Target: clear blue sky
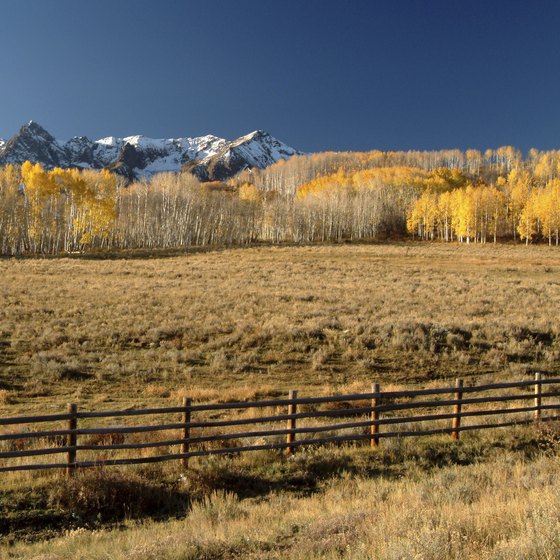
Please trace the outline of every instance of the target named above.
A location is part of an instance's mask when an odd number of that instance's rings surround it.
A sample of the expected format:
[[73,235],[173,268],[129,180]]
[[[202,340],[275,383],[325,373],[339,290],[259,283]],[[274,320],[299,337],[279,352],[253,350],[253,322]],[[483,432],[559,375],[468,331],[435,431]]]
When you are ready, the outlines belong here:
[[0,0],[0,137],[9,137],[30,119],[36,120],[61,140],[83,133],[91,138],[142,133],[154,137],[192,136],[211,133],[231,139],[260,127],[301,150],[481,148],[510,144],[522,148],[560,148],[560,2],[541,0],[415,0]]

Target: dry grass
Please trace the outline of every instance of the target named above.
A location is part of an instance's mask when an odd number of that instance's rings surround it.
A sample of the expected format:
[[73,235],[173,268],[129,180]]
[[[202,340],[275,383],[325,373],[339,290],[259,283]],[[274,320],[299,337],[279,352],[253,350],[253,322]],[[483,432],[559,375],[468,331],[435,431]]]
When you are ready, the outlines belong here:
[[10,393],[8,390],[4,389],[0,390],[0,405],[6,405],[11,404],[12,400]]
[[9,391],[11,404],[0,402],[0,414],[61,406],[70,399],[88,407],[100,402],[110,408],[136,401],[148,404],[169,402],[170,397],[192,394],[202,399],[223,400],[250,395],[284,394],[289,388],[330,392],[352,384],[425,382],[458,375],[518,376],[536,369],[553,373],[560,363],[560,347],[556,311],[560,306],[560,254],[549,247],[400,244],[230,250],[165,258],[1,260],[0,309],[0,389]]
[[[298,453],[287,471],[313,473],[320,463],[346,465],[335,478],[316,476],[320,485],[311,496],[302,496],[287,492],[243,499],[232,489],[215,489],[195,501],[184,519],[163,523],[129,523],[127,531],[77,529],[68,531],[64,537],[31,546],[19,544],[7,550],[9,558],[42,560],[81,559],[155,559],[182,560],[200,558],[303,559],[420,559],[425,560],[490,558],[504,560],[558,558],[560,554],[560,494],[557,483],[559,458],[555,451],[542,454],[528,462],[522,453],[508,450],[494,454],[491,461],[477,461],[434,468],[437,446],[440,459],[446,455],[437,441],[427,447],[417,446],[415,453],[399,451],[397,441],[392,454],[408,464],[399,475],[388,470],[376,474],[350,469],[349,457],[355,466],[361,461],[371,461],[372,453],[343,450]],[[422,460],[432,460],[432,469],[428,471],[418,468]],[[222,477],[233,467],[224,466]],[[391,456],[379,457],[379,465]],[[79,487],[89,488],[87,480]],[[463,451],[467,457],[469,452],[468,446]]]
[[[415,384],[430,387],[449,384],[449,378],[471,376],[477,384],[534,372],[557,374],[560,363],[560,332],[556,315],[560,305],[560,252],[545,246],[463,246],[407,243],[403,244],[248,249],[155,258],[0,260],[0,416],[39,412],[59,412],[69,400],[88,410],[174,404],[187,395],[198,401],[250,400],[284,395],[290,389],[299,389],[301,395],[368,391],[374,381],[391,391]],[[552,480],[559,458],[547,454],[533,463],[510,451],[490,463],[440,468],[439,459],[430,462],[429,472],[415,477],[414,466],[404,472],[405,478],[393,480],[381,466],[321,482],[312,497],[285,494],[285,482],[277,484],[279,492],[241,500],[226,491],[240,481],[250,486],[258,477],[225,472],[221,466],[212,476],[213,482],[185,520],[162,525],[150,524],[121,533],[76,531],[51,544],[7,549],[14,558],[286,558],[552,558],[560,556],[558,534],[560,498]],[[320,458],[313,451],[297,453],[294,462],[262,463],[262,472],[294,468],[310,460],[320,472],[339,462],[344,450],[321,451]],[[11,490],[19,501],[30,477],[12,472],[3,478],[0,500],[11,511]],[[408,445],[413,464],[423,461],[415,445],[392,440],[383,445],[382,466],[401,461],[399,446]],[[179,478],[178,465],[167,464],[151,476]],[[44,473],[36,484],[59,484],[59,475]],[[303,479],[316,481],[317,471],[307,469]],[[61,507],[62,499],[36,508]],[[550,447],[557,448],[557,437],[550,435]]]

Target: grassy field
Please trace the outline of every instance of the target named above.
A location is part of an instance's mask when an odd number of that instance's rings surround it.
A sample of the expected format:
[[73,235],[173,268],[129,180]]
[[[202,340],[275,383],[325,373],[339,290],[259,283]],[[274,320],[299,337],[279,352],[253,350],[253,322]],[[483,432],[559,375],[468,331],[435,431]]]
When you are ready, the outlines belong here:
[[[459,443],[435,437],[414,441],[391,440],[381,449],[329,448],[303,451],[290,460],[279,461],[278,456],[259,452],[227,460],[197,462],[184,476],[163,483],[148,472],[124,473],[118,470],[83,473],[73,481],[35,479],[26,490],[45,515],[35,520],[35,534],[48,515],[59,522],[59,536],[51,540],[26,544],[32,532],[23,528],[0,548],[1,558],[45,560],[80,559],[150,560],[241,559],[407,559],[435,560],[452,559],[540,560],[560,557],[560,494],[557,483],[559,460],[559,433],[527,429],[497,433],[487,432],[466,437]],[[130,508],[117,527],[102,523],[126,505]],[[151,508],[160,508],[160,517],[177,515],[177,519],[146,519]],[[12,509],[24,502],[21,488]],[[56,534],[52,523],[50,536]]]
[[313,393],[339,391],[349,386],[369,388],[371,383],[392,384],[427,383],[433,380],[458,376],[509,377],[536,371],[556,372],[560,361],[560,343],[557,311],[560,307],[560,252],[550,247],[401,244],[397,245],[345,245],[318,247],[245,249],[155,258],[0,260],[0,365],[1,415],[57,408],[71,400],[88,407],[177,402],[184,393],[202,401],[284,394],[290,387]]
[[[560,338],[557,311],[560,307],[560,252],[547,246],[404,244],[350,244],[314,247],[268,247],[185,254],[138,254],[50,259],[0,259],[0,416],[60,411],[70,400],[85,409],[113,409],[131,406],[174,405],[185,395],[204,402],[283,395],[290,389],[298,389],[301,396],[368,390],[374,381],[386,388],[439,385],[460,376],[474,382],[527,378],[535,371],[557,375],[560,363]],[[557,434],[532,430],[470,434],[458,445],[437,437],[411,442],[389,442],[376,452],[353,447],[297,453],[295,460],[279,460],[277,454],[260,453],[234,459],[196,460],[187,476],[175,465],[83,474],[73,482],[63,482],[57,474],[4,476],[0,488],[0,540],[13,558],[107,558],[110,550],[121,550],[114,558],[553,558],[558,556],[558,496],[551,476],[558,465]],[[181,517],[180,521],[142,525],[124,532],[111,532],[106,525],[133,519]],[[56,535],[69,526],[73,531],[48,545],[19,543]],[[380,514],[372,512],[371,504],[379,504]],[[521,546],[527,555],[514,556]]]

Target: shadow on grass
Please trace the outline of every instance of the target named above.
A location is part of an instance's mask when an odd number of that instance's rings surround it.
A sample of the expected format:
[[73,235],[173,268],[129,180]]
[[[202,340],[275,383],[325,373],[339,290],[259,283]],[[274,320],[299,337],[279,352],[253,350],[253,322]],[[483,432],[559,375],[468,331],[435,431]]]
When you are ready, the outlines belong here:
[[437,436],[414,442],[392,440],[374,450],[363,447],[332,447],[303,449],[289,458],[270,452],[255,452],[252,456],[208,457],[195,461],[183,472],[175,465],[168,465],[164,471],[159,467],[86,469],[73,478],[51,477],[32,488],[23,484],[18,487],[0,491],[0,544],[18,540],[35,541],[55,536],[66,530],[81,527],[89,528],[114,527],[129,519],[145,519],[164,520],[188,515],[192,504],[219,490],[235,493],[239,498],[261,498],[280,493],[309,496],[322,491],[327,481],[340,477],[382,478],[392,480],[421,477],[431,470],[454,465],[461,466],[490,461],[505,453],[517,453],[529,460],[545,452],[557,452],[560,447],[560,428],[551,433],[534,428],[493,438],[467,438],[456,443]]
[[211,246],[193,246],[177,248],[100,249],[79,251],[67,253],[61,253],[52,255],[47,254],[0,255],[0,259],[58,259],[63,258],[83,260],[123,260],[146,259],[161,259],[170,258],[192,254],[200,254],[235,250],[261,248],[270,248],[325,247],[341,245],[383,245],[408,246],[412,244],[407,237],[396,236],[385,239],[369,239],[333,241],[329,242],[301,243],[287,241],[276,243],[268,241],[260,241],[244,244],[217,245]]

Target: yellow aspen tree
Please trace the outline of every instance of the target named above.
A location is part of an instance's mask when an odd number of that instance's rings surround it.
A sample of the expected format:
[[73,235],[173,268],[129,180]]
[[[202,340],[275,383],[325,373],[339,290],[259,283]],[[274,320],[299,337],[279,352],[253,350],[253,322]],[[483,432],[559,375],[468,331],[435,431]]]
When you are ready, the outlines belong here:
[[437,227],[439,214],[438,213],[438,202],[437,195],[427,189],[422,195],[410,208],[407,217],[407,227],[410,232],[417,231],[418,235],[421,239],[434,239],[435,232]]
[[552,245],[552,238],[555,237],[556,246],[558,245],[560,224],[560,179],[553,179],[547,183],[545,187],[535,191],[535,211],[543,236],[547,237],[549,245]]
[[478,176],[480,172],[481,167],[483,158],[481,152],[475,149],[468,149],[466,152],[466,165],[467,173],[473,176]]
[[503,221],[505,213],[505,195],[495,186],[488,187],[486,192],[487,200],[487,206],[486,210],[488,218],[488,231],[492,233],[494,245],[497,241],[498,233]]
[[556,246],[559,246],[560,230],[560,179],[556,178],[551,181],[548,186],[550,199],[549,201],[551,217],[550,219],[551,225],[555,239]]
[[529,196],[520,215],[517,229],[520,236],[521,240],[525,240],[527,245],[528,245],[532,237],[538,233],[538,209],[539,203],[538,196],[538,191],[534,190]]
[[508,187],[506,191],[507,195],[507,212],[514,241],[519,230],[519,224],[524,207],[528,201],[532,186],[532,178],[529,172],[516,167],[507,175],[507,183]]
[[419,199],[412,203],[407,212],[407,220],[406,218],[407,231],[413,235],[413,237],[418,234],[418,237],[422,238],[422,234],[420,217],[421,213],[420,206],[421,204]]
[[453,237],[452,220],[452,196],[450,191],[447,191],[440,194],[438,198],[438,211],[441,235],[442,239],[446,241],[452,241]]
[[465,189],[458,189],[453,192],[453,211],[454,217],[453,221],[457,237],[458,237],[460,242],[466,241],[469,244],[475,233],[475,207],[472,184]]
[[98,174],[93,190],[94,195],[91,204],[91,222],[90,231],[91,235],[99,237],[103,246],[114,228],[114,223],[116,219],[116,213],[117,179],[116,175],[105,169]]
[[53,235],[53,227],[56,223],[54,219],[56,202],[55,198],[59,191],[59,187],[39,163],[33,164],[27,161],[22,164],[21,173],[30,210],[29,225],[28,230],[33,252],[47,252],[53,249],[51,242]]
[[27,232],[27,219],[24,201],[20,187],[21,183],[20,167],[8,163],[4,168],[0,168],[0,254],[5,255],[14,255],[22,253],[24,251]]
[[535,180],[541,184],[543,184],[553,179],[558,171],[558,158],[556,153],[552,151],[538,153],[533,173]]

